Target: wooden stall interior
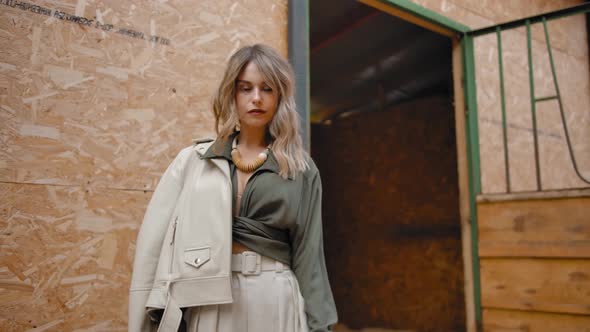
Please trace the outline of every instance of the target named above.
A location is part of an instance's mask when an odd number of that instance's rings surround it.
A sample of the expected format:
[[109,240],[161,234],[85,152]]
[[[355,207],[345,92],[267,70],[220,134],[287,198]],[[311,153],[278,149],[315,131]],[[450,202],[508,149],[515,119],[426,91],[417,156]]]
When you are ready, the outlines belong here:
[[[473,48],[467,45],[463,60],[469,62],[472,51],[474,63],[466,65],[464,76],[454,75],[455,105],[464,106],[465,118],[469,119],[470,196],[470,224],[474,224],[474,278],[473,283],[475,308],[469,306],[470,294],[466,294],[467,315],[476,309],[477,325],[467,320],[469,331],[587,331],[590,324],[588,277],[589,273],[590,205],[590,156],[589,152],[590,90],[588,11],[587,1],[548,1],[478,3],[461,0],[444,2],[425,0],[408,2],[401,1],[362,1],[385,7],[392,5],[435,14],[469,26],[462,42],[473,37]],[[362,114],[367,108],[351,107],[340,113],[344,119],[327,119],[332,128],[345,128],[354,131],[355,140],[338,139],[336,147],[355,146],[375,135],[390,146],[396,143],[388,140],[387,119],[377,121],[382,127],[373,127],[367,136],[361,126],[375,114]],[[348,211],[327,226],[354,232],[354,236],[335,238],[334,242],[349,241],[359,248],[365,226],[350,230],[345,220],[356,220],[356,215],[350,212],[350,206],[359,202],[366,189],[356,188],[350,199],[333,205],[335,209]],[[371,159],[364,159],[361,153],[372,150],[361,144],[361,149],[351,149],[350,157],[333,168],[337,174],[350,167],[359,173],[364,163],[374,164],[382,159],[379,153],[371,153]],[[329,141],[342,136],[342,131],[318,129],[320,140]],[[388,317],[396,328],[409,317],[393,310]],[[323,149],[320,142],[315,154],[332,162],[335,154],[329,149]],[[367,255],[351,263],[350,253],[345,253],[347,264],[334,263],[336,270],[359,264]],[[421,326],[417,330],[446,330],[437,316],[430,316],[437,327]],[[466,95],[467,105],[461,105],[456,92],[466,87],[472,91]],[[344,286],[342,301],[354,300],[354,291]],[[377,78],[377,100],[388,93]],[[470,30],[491,26],[488,35],[477,35]],[[388,233],[382,229],[367,242],[375,243]],[[379,303],[367,316],[377,317],[384,309]],[[386,263],[380,261],[360,270],[372,271]],[[336,189],[334,195],[340,198],[346,197],[347,189]],[[495,24],[518,20],[510,29]],[[337,181],[351,181],[356,176],[338,177]],[[378,177],[374,183],[386,183],[387,177]],[[331,108],[320,101],[317,109]],[[425,299],[416,302],[421,306],[431,302]],[[409,151],[397,146],[398,155]],[[463,128],[457,123],[457,140]],[[408,103],[392,106],[402,110]],[[453,66],[456,62],[457,52],[453,51]],[[361,120],[353,123],[355,113]],[[402,279],[398,284],[407,287]],[[374,209],[366,214],[375,215]],[[543,19],[549,21],[544,28]],[[346,97],[354,93],[345,91]],[[399,168],[386,174],[399,172]]]
[[[522,19],[521,27],[474,38],[473,47],[462,54],[431,35],[401,28],[394,17],[383,24],[383,14],[359,5],[329,4],[312,6],[311,80],[312,112],[312,154],[316,157],[326,184],[326,245],[334,288],[341,315],[342,329],[361,330],[376,326],[388,330],[440,331],[444,330],[495,331],[517,330],[536,331],[587,331],[590,324],[588,306],[590,198],[589,177],[590,64],[587,2],[573,0],[521,3],[420,0],[422,1],[364,1],[381,7],[404,7],[435,14],[468,27],[466,31]],[[440,137],[457,137],[457,144],[465,144],[461,130],[469,130],[470,185],[469,206],[465,210],[465,195],[460,198],[462,225],[477,225],[473,232],[474,247],[462,255],[474,255],[473,266],[461,266],[461,251],[457,192],[465,194],[465,157],[453,140],[441,141]],[[542,24],[532,25],[530,36],[524,18],[569,9],[577,14],[549,21],[545,33]],[[432,76],[445,67],[445,54],[452,54],[453,82],[446,85]],[[457,68],[471,53],[475,63],[472,68]],[[467,84],[473,95],[465,106],[461,98]],[[462,118],[452,119],[462,108],[470,123],[466,129]],[[463,325],[463,311],[446,311],[450,305],[467,311],[467,326]],[[446,293],[435,287],[446,282]],[[403,51],[395,50],[401,43]]]
[[321,172],[324,190],[324,235],[328,268],[340,318],[336,331],[361,331],[373,328],[382,331],[465,331],[465,306],[462,250],[458,195],[457,161],[453,96],[451,39],[354,1],[322,1],[310,3],[310,68],[312,117],[311,152]]

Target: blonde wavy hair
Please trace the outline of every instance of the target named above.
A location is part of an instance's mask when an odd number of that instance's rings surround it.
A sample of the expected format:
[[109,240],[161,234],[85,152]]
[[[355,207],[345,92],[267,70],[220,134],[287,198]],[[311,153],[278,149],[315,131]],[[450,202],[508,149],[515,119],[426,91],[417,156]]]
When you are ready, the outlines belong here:
[[297,174],[309,169],[308,154],[304,149],[300,131],[300,119],[296,109],[294,94],[294,74],[291,66],[285,58],[272,48],[263,44],[254,44],[256,45],[242,47],[230,57],[225,72],[218,88],[213,97],[213,111],[215,118],[215,129],[219,139],[224,145],[231,134],[235,132],[239,123],[239,119],[235,105],[235,97],[238,77],[247,64],[254,63],[266,82],[273,90],[278,92],[278,104],[276,113],[267,128],[267,139],[272,142],[271,149],[279,165],[279,175],[284,178],[293,177]]

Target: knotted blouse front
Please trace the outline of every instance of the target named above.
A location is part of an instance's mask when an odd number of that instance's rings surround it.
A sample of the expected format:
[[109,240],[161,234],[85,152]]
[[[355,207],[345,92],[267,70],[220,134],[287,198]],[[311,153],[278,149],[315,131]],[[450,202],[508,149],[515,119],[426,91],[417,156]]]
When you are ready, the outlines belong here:
[[240,202],[236,201],[238,184],[236,168],[231,158],[232,141],[239,132],[235,132],[225,141],[217,140],[201,158],[224,158],[229,162],[233,191],[234,207],[239,206],[233,218],[232,235],[234,240],[254,251],[289,265],[297,278],[305,303],[308,325],[311,332],[330,331],[330,325],[335,324],[338,319],[326,269],[323,246],[321,207],[322,186],[319,171],[311,159],[309,159],[310,169],[293,177],[283,179],[279,174],[278,163],[271,150],[266,161],[250,177],[245,187]]

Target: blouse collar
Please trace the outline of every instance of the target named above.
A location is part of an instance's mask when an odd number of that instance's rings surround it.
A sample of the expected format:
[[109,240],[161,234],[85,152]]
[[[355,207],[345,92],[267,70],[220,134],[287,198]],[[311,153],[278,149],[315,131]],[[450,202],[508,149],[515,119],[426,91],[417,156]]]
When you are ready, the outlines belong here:
[[[233,163],[231,156],[232,145],[233,139],[240,133],[237,131],[232,133],[225,142],[219,138],[215,140],[215,141],[201,157],[203,159],[219,158],[223,158]],[[268,170],[278,175],[280,171],[279,165],[271,149],[269,151],[268,157],[265,161],[257,170]],[[289,176],[290,180],[292,178]]]

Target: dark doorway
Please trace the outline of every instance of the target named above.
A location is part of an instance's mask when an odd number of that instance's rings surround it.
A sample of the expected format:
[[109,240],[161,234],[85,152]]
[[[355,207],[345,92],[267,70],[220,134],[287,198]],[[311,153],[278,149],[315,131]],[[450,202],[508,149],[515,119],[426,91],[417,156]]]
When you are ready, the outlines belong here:
[[322,174],[325,249],[330,278],[341,322],[336,331],[358,330],[369,327],[396,330],[421,331],[465,331],[465,309],[454,114],[452,100],[451,40],[412,24],[354,1],[328,0],[310,2],[310,68],[311,90],[311,152]]

